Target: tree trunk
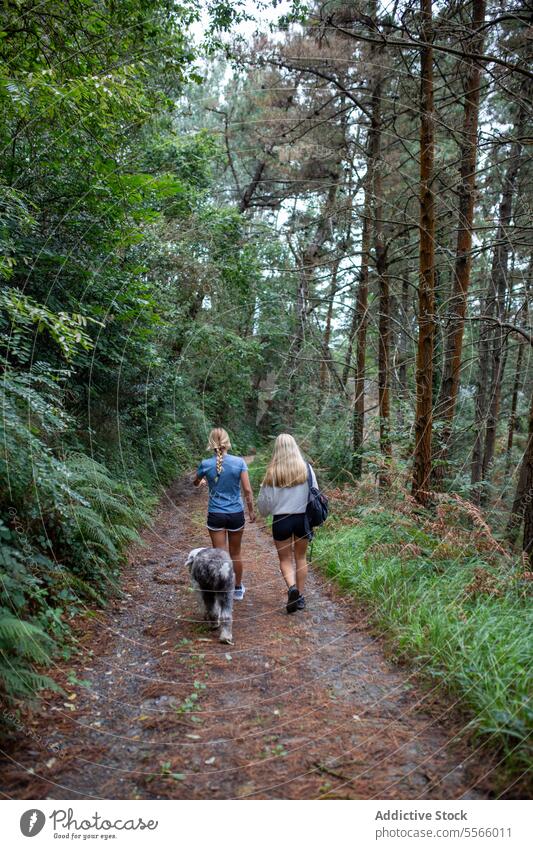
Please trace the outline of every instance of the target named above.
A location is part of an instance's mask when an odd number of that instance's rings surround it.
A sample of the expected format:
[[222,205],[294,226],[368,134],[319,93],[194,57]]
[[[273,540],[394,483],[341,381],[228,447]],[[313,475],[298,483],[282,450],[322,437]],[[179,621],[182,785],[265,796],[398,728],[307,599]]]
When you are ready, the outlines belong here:
[[[360,338],[361,320],[366,318],[366,308],[368,289],[369,263],[371,230],[371,222],[372,160],[370,150],[371,128],[369,134],[369,143],[367,147],[367,169],[364,179],[364,202],[362,218],[361,251],[360,267],[357,280],[357,284],[354,288],[354,307],[348,335],[348,341],[346,355],[342,375],[342,382],[346,387],[352,364],[353,343]],[[364,311],[361,311],[361,295],[363,295]],[[366,288],[366,293],[361,291],[361,287]]]
[[[465,101],[462,133],[463,137],[461,152],[460,183],[458,190],[458,225],[455,263],[451,295],[445,331],[443,376],[435,416],[443,423],[437,454],[439,462],[434,469],[434,482],[438,485],[446,475],[446,467],[460,379],[460,372],[467,297],[471,274],[471,257],[477,153],[477,138],[481,75],[480,66],[475,59],[465,59],[469,69],[464,84]],[[468,44],[468,53],[481,54],[483,43],[482,28],[485,16],[485,0],[473,0],[472,36]]]
[[296,329],[294,339],[287,358],[288,378],[288,396],[285,415],[288,426],[293,428],[296,410],[297,373],[299,356],[305,340],[309,294],[311,285],[314,275],[314,269],[322,247],[331,232],[332,224],[332,216],[341,174],[340,164],[335,182],[330,187],[315,230],[315,235],[304,251],[298,273],[298,283],[296,297]]
[[[471,483],[474,487],[486,478],[493,458],[502,379],[501,359],[504,337],[503,329],[488,321],[481,323],[480,330],[478,375],[475,410],[475,435],[472,456]],[[498,223],[490,279],[482,313],[489,319],[493,318],[495,311],[497,320],[502,321],[504,317],[510,247],[509,232],[512,216],[512,201],[521,159],[522,144],[517,139],[511,147],[509,164],[504,178],[498,214]],[[519,140],[526,111],[521,106],[515,125],[515,135]],[[473,495],[475,501],[479,503],[482,495],[481,488],[477,487]]]
[[[501,395],[501,389],[504,375],[507,356],[506,336],[503,329],[498,327],[498,336],[494,343],[489,409],[488,410],[482,471],[482,477],[484,481],[488,481],[490,477],[494,456]],[[482,503],[486,502],[488,494],[484,486],[481,493],[481,499]]]
[[366,343],[368,323],[368,300],[369,260],[371,236],[371,192],[373,161],[373,149],[371,143],[370,150],[368,180],[365,186],[365,193],[361,248],[361,265],[356,308],[357,325],[356,366],[354,393],[352,465],[352,472],[356,478],[360,478],[362,473],[362,452],[364,440],[365,398]]
[[522,521],[524,522],[523,551],[527,554],[531,566],[533,566],[533,397],[532,397],[529,414],[528,439],[520,468],[516,492],[507,528],[507,535],[512,542],[516,540]]
[[528,556],[530,567],[533,567],[533,397],[530,408],[529,419],[528,440],[522,464],[524,469],[523,476],[523,480],[524,492],[522,500],[522,512],[524,524],[522,551]]
[[[378,379],[380,434],[380,447],[384,462],[384,466],[380,475],[380,486],[390,486],[390,476],[388,470],[392,456],[392,448],[390,432],[390,293],[386,249],[379,238],[376,241],[376,266],[379,283],[379,333],[378,356]],[[376,224],[382,219],[378,218]]]
[[376,153],[373,170],[374,240],[375,260],[379,291],[378,389],[379,397],[379,416],[380,448],[383,460],[383,466],[379,476],[379,482],[381,487],[390,485],[389,467],[392,455],[392,448],[390,436],[390,298],[387,251],[384,232],[381,144],[381,114],[382,80],[379,74],[375,84],[372,97],[372,130],[375,136],[375,149]]
[[[398,375],[400,401],[399,408],[401,412],[398,418],[398,425],[403,428],[405,422],[404,415],[407,408],[408,396],[407,370],[409,355],[409,335],[405,328],[409,313],[409,281],[405,275],[402,281],[401,310],[400,314],[402,326],[401,343],[399,358]],[[409,274],[406,268],[404,275]]]
[[429,502],[429,483],[431,471],[433,356],[435,329],[434,302],[435,280],[435,217],[433,189],[432,185],[434,157],[433,57],[432,46],[432,0],[420,0],[423,24],[422,39],[427,45],[421,49],[421,77],[420,100],[421,118],[420,141],[420,233],[418,343],[416,367],[416,391],[415,440],[412,491],[414,497],[421,505]]
[[[239,212],[242,213],[248,209],[261,182],[266,165],[266,159],[258,162],[251,180],[243,194],[239,206]],[[268,148],[266,152],[271,153],[271,148]]]
[[[484,429],[486,419],[488,399],[487,388],[489,384],[489,349],[491,325],[481,321],[480,326],[478,370],[475,405],[474,428],[474,443],[472,452],[471,483],[474,486],[480,482],[482,477]],[[494,310],[494,300],[491,296],[490,290],[494,281],[491,280],[489,291],[483,302],[483,316],[492,317]],[[480,488],[475,488],[472,493],[472,498],[476,503],[480,503]]]
[[[367,149],[367,167],[364,184],[364,201],[361,240],[361,260],[356,303],[352,324],[353,339],[356,334],[356,362],[354,396],[352,457],[352,472],[356,478],[360,478],[362,473],[362,451],[364,436],[365,386],[366,358],[366,342],[368,323],[368,299],[369,267],[372,227],[372,200],[375,165],[380,150],[379,115],[381,95],[381,83],[379,79],[374,82],[371,103],[371,124],[368,132]],[[351,353],[350,348],[343,377],[346,384]]]
[[518,535],[522,523],[523,513],[523,500],[526,489],[526,478],[527,470],[522,461],[519,468],[517,485],[506,530],[506,535],[510,542],[514,544]]
[[514,434],[516,426],[516,414],[518,397],[521,381],[521,370],[523,354],[525,342],[521,341],[518,345],[517,357],[511,403],[511,407],[508,425],[507,454],[505,470],[506,477],[510,470],[512,455],[512,451],[514,439]]
[[[336,292],[338,270],[340,262],[340,257],[338,257],[333,264],[330,288],[328,295],[328,303],[325,328],[324,333],[324,349],[329,352],[334,300]],[[325,392],[328,367],[327,359],[322,357],[320,367],[320,400]],[[319,408],[321,410],[321,401]]]

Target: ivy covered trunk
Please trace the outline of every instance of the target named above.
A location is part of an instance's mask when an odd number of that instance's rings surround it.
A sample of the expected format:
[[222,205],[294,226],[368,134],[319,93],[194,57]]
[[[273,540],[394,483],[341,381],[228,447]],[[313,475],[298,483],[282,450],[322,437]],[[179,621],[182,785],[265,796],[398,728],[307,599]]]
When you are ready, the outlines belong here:
[[423,23],[422,37],[426,45],[421,51],[421,81],[420,100],[421,118],[420,141],[420,238],[419,265],[419,328],[416,369],[415,445],[413,459],[413,494],[416,500],[423,504],[429,502],[429,483],[431,471],[433,357],[435,326],[434,306],[435,272],[435,219],[433,190],[434,136],[433,80],[432,29],[432,0],[420,0]]

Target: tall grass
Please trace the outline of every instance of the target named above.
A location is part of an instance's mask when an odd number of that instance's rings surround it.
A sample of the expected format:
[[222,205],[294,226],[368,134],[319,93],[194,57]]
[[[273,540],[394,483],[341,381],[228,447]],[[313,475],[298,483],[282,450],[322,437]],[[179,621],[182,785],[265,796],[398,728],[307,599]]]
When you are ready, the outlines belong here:
[[314,558],[340,586],[368,604],[374,620],[389,637],[397,655],[414,661],[426,676],[443,683],[469,715],[468,729],[478,735],[491,735],[491,743],[501,747],[506,766],[517,774],[532,767],[531,735],[533,715],[531,703],[532,636],[533,612],[527,598],[525,581],[521,579],[521,565],[489,556],[484,558],[467,539],[443,545],[441,538],[428,532],[417,517],[409,519],[390,510],[363,510],[360,518],[352,518],[357,524],[347,527],[338,522],[320,531],[314,544]]

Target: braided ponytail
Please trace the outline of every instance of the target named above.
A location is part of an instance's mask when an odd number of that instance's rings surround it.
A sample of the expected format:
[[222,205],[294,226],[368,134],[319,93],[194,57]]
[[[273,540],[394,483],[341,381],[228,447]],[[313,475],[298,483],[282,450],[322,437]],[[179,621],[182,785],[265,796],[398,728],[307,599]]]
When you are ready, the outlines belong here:
[[213,450],[216,455],[216,476],[215,481],[217,483],[223,468],[223,457],[224,451],[228,451],[231,447],[231,443],[227,432],[222,428],[215,428],[210,432],[208,442],[208,449]]
[[222,470],[223,464],[223,452],[221,447],[215,448],[216,458],[216,471],[217,481]]

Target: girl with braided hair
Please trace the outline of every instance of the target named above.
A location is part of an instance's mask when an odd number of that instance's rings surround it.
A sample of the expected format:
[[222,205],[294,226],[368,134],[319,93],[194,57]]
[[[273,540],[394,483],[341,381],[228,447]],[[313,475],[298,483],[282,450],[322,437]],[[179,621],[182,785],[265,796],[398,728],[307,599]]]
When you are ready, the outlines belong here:
[[212,456],[200,462],[193,482],[195,486],[208,485],[209,493],[207,524],[213,547],[228,550],[233,563],[235,575],[235,584],[234,599],[242,600],[245,590],[242,580],[243,564],[241,554],[241,545],[245,522],[242,492],[246,501],[250,523],[255,521],[253,494],[245,461],[241,458],[228,453],[231,448],[231,443],[227,432],[222,428],[215,428],[209,433],[208,449],[214,452]]

